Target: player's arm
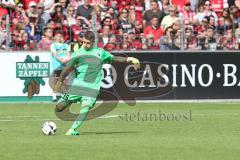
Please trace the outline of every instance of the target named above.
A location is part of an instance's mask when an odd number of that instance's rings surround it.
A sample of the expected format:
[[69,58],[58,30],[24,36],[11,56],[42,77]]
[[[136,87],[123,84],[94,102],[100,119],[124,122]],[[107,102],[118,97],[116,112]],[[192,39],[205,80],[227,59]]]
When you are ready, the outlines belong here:
[[125,57],[117,56],[113,56],[113,61],[115,62],[119,62],[124,63],[124,62],[134,65],[135,70],[139,69],[140,67],[140,63],[138,59],[133,57]]
[[73,71],[75,68],[75,66],[77,62],[77,58],[72,58],[74,59],[71,59],[63,69],[63,71],[61,73],[57,82],[53,87],[53,89],[55,92],[59,92],[61,91],[61,87],[63,83],[63,82],[69,73]]
[[102,51],[102,55],[101,57],[104,63],[117,62],[124,63],[128,63],[133,65],[135,69],[136,70],[140,68],[140,63],[138,59],[133,57],[127,57],[115,56],[106,51],[102,49],[99,50]]

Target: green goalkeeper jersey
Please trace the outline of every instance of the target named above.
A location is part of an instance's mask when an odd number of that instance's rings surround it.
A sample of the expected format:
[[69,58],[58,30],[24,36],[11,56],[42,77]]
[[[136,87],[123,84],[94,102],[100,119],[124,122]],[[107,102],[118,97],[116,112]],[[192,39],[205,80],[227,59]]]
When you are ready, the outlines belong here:
[[[95,92],[92,96],[92,97],[96,97],[93,95],[97,95],[100,89],[102,80],[102,67],[104,63],[109,63],[112,61],[113,57],[110,53],[100,48],[94,47],[96,48],[91,48],[90,50],[86,50],[82,47],[81,47],[72,58],[68,65],[76,68],[77,72],[77,77],[73,80],[72,84],[72,88],[76,91],[70,91],[70,95],[71,94],[82,96],[86,96],[85,92],[84,94],[84,89],[87,92],[91,91]],[[77,95],[76,92],[80,92]],[[80,90],[77,89],[81,88],[80,89]]]

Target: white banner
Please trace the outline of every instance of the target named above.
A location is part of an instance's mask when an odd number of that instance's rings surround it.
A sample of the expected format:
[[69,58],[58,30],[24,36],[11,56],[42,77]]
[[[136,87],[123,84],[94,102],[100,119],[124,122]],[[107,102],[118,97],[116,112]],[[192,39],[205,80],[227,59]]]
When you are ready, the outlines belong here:
[[33,96],[51,96],[51,89],[49,86],[49,77],[51,70],[51,57],[50,53],[46,52],[1,52],[0,55],[1,62],[0,64],[1,74],[0,93],[0,97],[17,96],[28,96],[29,98]]

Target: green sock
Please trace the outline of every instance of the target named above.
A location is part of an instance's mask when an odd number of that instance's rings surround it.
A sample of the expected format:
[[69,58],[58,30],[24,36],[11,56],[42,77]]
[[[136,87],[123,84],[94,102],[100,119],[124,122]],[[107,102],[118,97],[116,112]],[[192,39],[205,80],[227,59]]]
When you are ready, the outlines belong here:
[[90,107],[83,107],[80,111],[80,113],[76,120],[74,121],[71,127],[71,129],[74,129],[75,130],[82,125],[86,118],[90,110]]

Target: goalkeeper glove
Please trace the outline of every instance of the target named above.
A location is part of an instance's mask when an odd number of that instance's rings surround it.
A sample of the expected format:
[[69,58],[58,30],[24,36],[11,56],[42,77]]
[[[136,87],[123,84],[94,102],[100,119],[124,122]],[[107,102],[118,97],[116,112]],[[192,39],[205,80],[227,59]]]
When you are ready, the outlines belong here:
[[61,91],[62,83],[63,82],[58,81],[53,87],[53,91],[56,92],[60,92]]
[[140,69],[140,63],[138,59],[133,57],[128,57],[127,60],[127,62],[133,64],[135,70]]

